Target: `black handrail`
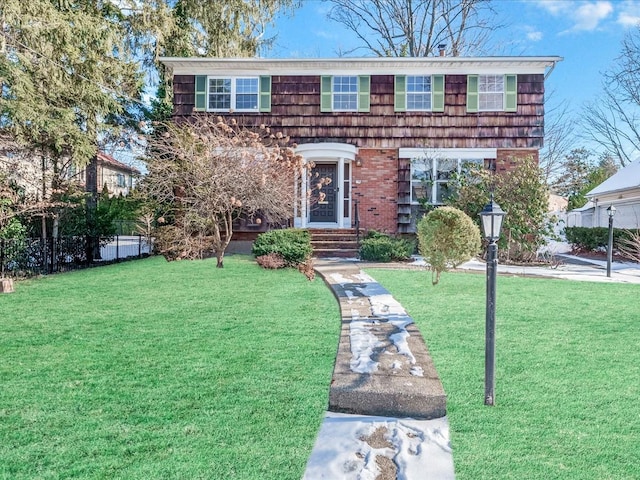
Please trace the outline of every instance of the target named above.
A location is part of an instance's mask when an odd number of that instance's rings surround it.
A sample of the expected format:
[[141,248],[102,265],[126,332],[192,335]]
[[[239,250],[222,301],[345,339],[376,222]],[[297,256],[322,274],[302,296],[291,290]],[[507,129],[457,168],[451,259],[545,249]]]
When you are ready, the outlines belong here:
[[359,252],[360,246],[360,230],[359,209],[359,200],[355,199],[357,200],[354,200],[354,223],[356,231],[356,241],[358,250]]

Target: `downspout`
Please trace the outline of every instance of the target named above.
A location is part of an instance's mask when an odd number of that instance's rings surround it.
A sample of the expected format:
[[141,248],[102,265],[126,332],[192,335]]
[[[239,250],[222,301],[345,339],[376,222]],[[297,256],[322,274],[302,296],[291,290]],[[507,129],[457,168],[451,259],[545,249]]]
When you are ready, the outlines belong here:
[[544,81],[546,82],[546,81],[553,71],[554,70],[557,63],[558,62],[554,61],[551,66],[548,72],[546,73],[544,77]]

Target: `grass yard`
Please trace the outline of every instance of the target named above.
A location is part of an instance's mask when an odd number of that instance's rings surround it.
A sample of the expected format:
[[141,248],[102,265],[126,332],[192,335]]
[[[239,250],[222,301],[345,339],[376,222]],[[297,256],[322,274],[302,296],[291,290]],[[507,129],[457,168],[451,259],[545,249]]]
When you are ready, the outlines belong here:
[[195,479],[298,480],[302,475],[325,411],[340,325],[338,307],[333,296],[320,279],[310,282],[296,270],[265,271],[246,256],[229,256],[223,269],[215,269],[215,260],[166,263],[162,257],[19,282],[15,293],[0,296],[0,479]]
[[485,277],[479,274],[444,273],[439,285],[431,287],[430,272],[372,269],[367,272],[387,288],[414,318],[426,340],[448,396],[448,410],[457,480],[520,479],[640,479],[640,286],[499,276],[497,290],[496,407],[484,407],[484,355]]

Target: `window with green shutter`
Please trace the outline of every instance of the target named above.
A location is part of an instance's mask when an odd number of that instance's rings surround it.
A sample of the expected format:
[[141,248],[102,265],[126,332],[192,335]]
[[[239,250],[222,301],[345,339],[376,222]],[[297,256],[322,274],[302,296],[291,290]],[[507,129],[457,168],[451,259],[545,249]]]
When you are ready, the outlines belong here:
[[406,111],[407,107],[406,94],[406,75],[396,75],[394,85],[394,110],[398,112]]
[[206,103],[207,93],[207,76],[195,76],[195,101],[194,110],[199,111],[205,111],[207,107]]
[[320,106],[322,112],[356,112],[370,112],[370,76],[364,75],[362,76],[321,76],[320,97],[321,95]]
[[259,82],[259,112],[271,112],[271,76],[261,76]]
[[332,76],[321,76],[321,112],[332,112]]
[[358,77],[358,112],[370,112],[370,76],[364,75]]
[[468,75],[467,80],[467,112],[498,111],[514,112],[517,111],[517,76],[512,74],[504,75],[486,74],[488,75]]
[[467,75],[467,112],[474,113],[479,111],[479,103],[478,80],[478,75]]
[[394,95],[395,93],[394,106],[395,111],[429,111],[440,112],[444,111],[444,75],[411,75],[407,76],[398,74],[395,78]]
[[445,75],[433,75],[432,78],[432,112],[443,112],[445,104]]
[[505,111],[510,112],[517,112],[517,75],[510,75],[505,75]]
[[195,111],[227,112],[231,111],[246,112],[270,111],[271,105],[271,77],[229,77],[195,76]]

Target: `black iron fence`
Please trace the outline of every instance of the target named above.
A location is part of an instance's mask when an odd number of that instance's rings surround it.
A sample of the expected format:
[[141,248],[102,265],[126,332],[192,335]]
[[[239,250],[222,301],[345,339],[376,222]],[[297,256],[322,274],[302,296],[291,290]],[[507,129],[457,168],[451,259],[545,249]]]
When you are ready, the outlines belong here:
[[62,272],[117,262],[126,259],[141,258],[150,254],[153,248],[151,241],[143,236],[120,236],[110,237],[70,237],[52,238],[0,239],[0,276],[7,276],[24,277]]

